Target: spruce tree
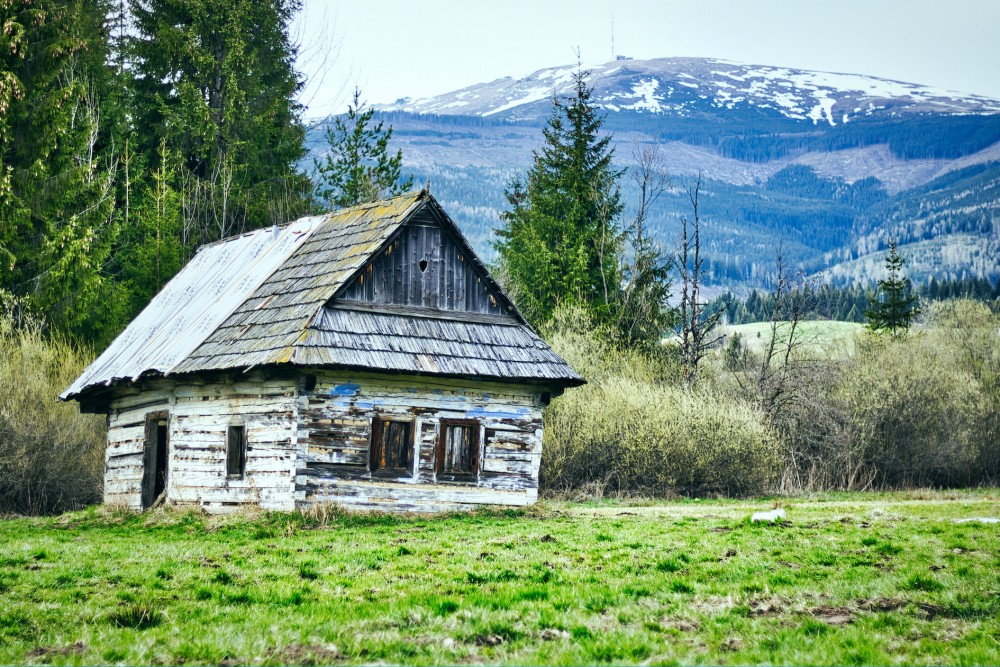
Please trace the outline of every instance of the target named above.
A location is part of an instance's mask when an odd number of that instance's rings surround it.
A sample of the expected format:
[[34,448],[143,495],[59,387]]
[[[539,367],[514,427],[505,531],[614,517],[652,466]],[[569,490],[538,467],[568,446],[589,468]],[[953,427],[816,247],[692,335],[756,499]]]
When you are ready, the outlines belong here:
[[910,281],[901,274],[905,261],[896,251],[895,241],[889,241],[889,251],[884,259],[887,277],[878,281],[878,294],[868,299],[868,308],[865,312],[868,328],[875,333],[889,331],[893,336],[905,333],[920,310],[917,304],[917,297],[911,294]]
[[135,29],[127,51],[135,77],[132,101],[137,132],[136,150],[152,172],[160,168],[160,146],[164,142],[169,155],[179,158],[175,187],[182,189],[186,200],[185,225],[188,246],[275,223],[282,223],[308,210],[311,183],[297,168],[305,153],[301,106],[295,99],[303,83],[294,68],[296,49],[289,36],[289,26],[300,0],[130,0]]
[[543,132],[544,144],[534,155],[533,163],[525,179],[516,178],[509,183],[505,193],[512,209],[501,214],[501,225],[496,243],[502,275],[506,276],[520,308],[530,321],[540,324],[549,320],[560,303],[580,305],[588,309],[598,323],[610,323],[621,280],[621,255],[625,239],[618,220],[623,208],[618,184],[623,172],[613,166],[609,136],[600,137],[602,119],[591,101],[591,90],[585,82],[586,71],[574,74],[576,94],[567,100],[554,99],[552,113]]
[[56,327],[88,340],[105,337],[118,326],[121,298],[106,269],[119,231],[116,204],[118,109],[112,107],[117,83],[108,64],[109,40],[105,20],[109,7],[105,0],[35,0],[14,0],[0,5],[0,151],[0,288],[25,296]]
[[374,109],[366,109],[359,89],[355,89],[353,101],[345,115],[336,117],[333,125],[326,128],[325,137],[329,151],[322,160],[313,160],[318,175],[317,196],[332,206],[342,208],[398,195],[413,187],[413,176],[404,180],[401,176],[402,154],[398,149],[395,155],[389,155],[388,144],[392,136],[392,127],[383,128],[383,122],[373,123]]

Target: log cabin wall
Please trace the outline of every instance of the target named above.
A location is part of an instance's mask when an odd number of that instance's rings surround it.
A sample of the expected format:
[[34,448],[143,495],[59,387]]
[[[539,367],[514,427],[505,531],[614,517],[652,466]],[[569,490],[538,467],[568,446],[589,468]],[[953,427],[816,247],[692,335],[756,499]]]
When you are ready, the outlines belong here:
[[123,507],[137,511],[142,511],[142,488],[147,414],[170,410],[171,386],[158,383],[143,392],[136,388],[121,389],[111,403],[108,418],[108,431],[105,460],[104,500],[106,504]]
[[[299,392],[298,459],[295,482],[296,505],[302,507],[317,503],[336,503],[350,508],[426,512],[468,509],[484,504],[527,505],[536,501],[542,442],[542,406],[538,387],[467,380],[315,370],[316,383],[311,392]],[[436,458],[442,418],[477,425],[479,450],[477,474],[465,479],[444,481],[436,472]],[[401,475],[370,471],[369,450],[374,419],[400,420],[411,424],[413,443],[412,468]]]
[[[223,512],[250,506],[276,510],[292,510],[296,451],[296,389],[293,381],[249,376],[233,382],[204,383],[160,381],[135,393],[119,396],[112,401],[110,413],[105,488],[105,502],[142,510],[143,453],[146,415],[158,411],[167,411],[169,433],[166,499],[169,504],[197,506],[212,512]],[[227,434],[230,426],[243,426],[246,444],[245,472],[238,476],[227,475]]]

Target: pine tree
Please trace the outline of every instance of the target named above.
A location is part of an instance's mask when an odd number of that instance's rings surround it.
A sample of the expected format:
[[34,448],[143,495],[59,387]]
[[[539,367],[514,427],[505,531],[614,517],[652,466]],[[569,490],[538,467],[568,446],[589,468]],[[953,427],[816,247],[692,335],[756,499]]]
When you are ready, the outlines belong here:
[[327,126],[325,133],[328,151],[322,160],[313,160],[319,178],[317,196],[335,207],[347,207],[398,195],[412,188],[414,178],[401,179],[402,153],[399,149],[395,155],[389,156],[388,144],[392,136],[392,127],[383,128],[383,121],[373,124],[374,109],[366,108],[359,89],[355,89],[353,100],[346,115],[335,117],[333,127]]
[[584,306],[598,323],[610,323],[614,316],[615,293],[622,283],[621,256],[625,238],[618,221],[623,208],[619,186],[622,173],[612,165],[613,150],[608,136],[599,137],[602,120],[591,101],[591,90],[585,83],[586,72],[575,73],[575,95],[566,101],[554,98],[552,113],[543,132],[544,144],[534,155],[533,164],[524,180],[516,178],[509,183],[505,193],[512,209],[501,214],[501,225],[496,243],[502,275],[506,276],[520,308],[529,320],[537,324],[548,321],[560,303]]
[[132,101],[137,132],[135,149],[151,170],[158,170],[161,141],[180,161],[174,186],[184,191],[186,246],[192,246],[249,229],[285,222],[309,209],[311,184],[297,166],[305,154],[301,107],[295,98],[303,83],[294,69],[296,49],[289,37],[289,26],[301,0],[130,0],[135,29],[127,50],[135,77]]
[[117,114],[112,104],[116,82],[108,65],[109,41],[105,20],[109,8],[106,0],[34,1],[13,0],[0,6],[0,149],[0,287],[24,296],[57,327],[86,339],[101,338],[117,327],[121,301],[117,286],[109,278],[106,267],[118,234],[116,195],[118,164],[116,140]]
[[919,314],[920,310],[917,304],[917,297],[911,294],[910,281],[901,274],[905,261],[896,251],[895,241],[889,241],[889,253],[885,257],[885,267],[888,274],[886,278],[878,281],[879,296],[869,298],[868,308],[865,312],[868,328],[875,333],[887,331],[894,335],[900,335],[908,330],[915,316]]

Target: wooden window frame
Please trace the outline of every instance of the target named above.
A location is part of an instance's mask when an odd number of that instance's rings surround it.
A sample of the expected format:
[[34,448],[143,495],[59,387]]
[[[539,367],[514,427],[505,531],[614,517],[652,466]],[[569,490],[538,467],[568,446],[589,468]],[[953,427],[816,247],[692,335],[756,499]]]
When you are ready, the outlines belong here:
[[[462,482],[478,481],[480,474],[482,440],[480,422],[474,419],[441,419],[439,422],[434,465],[436,481],[445,482],[451,481]],[[472,441],[471,445],[472,451],[473,468],[472,472],[447,472],[443,470],[447,437],[447,431],[448,427],[468,427],[472,435]]]
[[[226,454],[225,461],[227,479],[243,479],[246,474],[248,442],[246,424],[240,423],[232,423],[227,426],[226,433],[225,450]],[[239,444],[238,442],[239,451],[238,472],[234,473],[231,468],[232,449],[234,437],[234,429],[240,429]]]
[[[403,416],[389,415],[376,415],[372,417],[370,428],[368,465],[369,473],[374,477],[389,477],[394,478],[414,476],[419,457],[418,453],[414,451],[416,446],[417,425],[415,419]],[[409,461],[408,467],[381,468],[375,463],[381,459],[378,454],[385,445],[382,438],[385,423],[406,424],[409,428],[409,437],[406,443],[407,457]]]

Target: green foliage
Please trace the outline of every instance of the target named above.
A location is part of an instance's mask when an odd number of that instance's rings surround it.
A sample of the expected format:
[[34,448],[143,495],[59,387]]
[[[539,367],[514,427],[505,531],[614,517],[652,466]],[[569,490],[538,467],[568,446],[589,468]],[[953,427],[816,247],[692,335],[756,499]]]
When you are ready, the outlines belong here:
[[0,288],[30,297],[57,327],[79,335],[106,334],[106,319],[112,319],[121,299],[115,285],[107,280],[104,269],[118,236],[114,189],[117,166],[113,147],[116,125],[112,89],[116,81],[105,61],[110,56],[105,19],[109,7],[103,0],[75,0],[71,2],[44,0],[37,2],[14,1],[0,5],[0,95],[0,266]]
[[117,258],[122,279],[129,289],[131,312],[138,313],[183,265],[188,254],[183,241],[184,232],[183,193],[177,189],[177,174],[176,159],[162,139],[157,156],[157,166],[147,180],[139,183],[135,193],[136,207],[131,213],[130,223],[125,230],[125,236]]
[[888,276],[878,281],[878,288],[881,294],[877,297],[869,298],[869,308],[865,313],[868,328],[875,333],[887,331],[893,335],[898,335],[906,332],[914,319],[920,312],[916,296],[911,294],[910,283],[901,274],[905,261],[896,251],[895,241],[889,241],[889,251],[885,257],[885,266]]
[[560,304],[584,306],[599,324],[612,320],[616,292],[622,282],[621,258],[625,239],[618,219],[623,209],[619,185],[622,173],[612,165],[613,153],[608,136],[599,137],[602,120],[590,99],[591,90],[585,83],[586,72],[576,72],[575,76],[575,96],[566,101],[554,98],[552,115],[543,131],[544,144],[534,155],[534,161],[524,181],[516,178],[508,184],[506,194],[511,210],[502,213],[496,246],[503,274],[509,280],[517,305],[530,321],[539,324],[549,321]]
[[402,152],[398,150],[394,156],[389,155],[388,144],[392,137],[392,126],[383,129],[383,121],[373,124],[374,109],[366,109],[359,89],[355,89],[353,101],[345,116],[335,117],[333,127],[327,126],[325,136],[328,151],[322,160],[313,160],[318,176],[317,195],[334,207],[348,207],[401,194],[413,187],[413,176],[403,180],[401,176]]
[[106,345],[184,263],[196,244],[273,223],[282,223],[311,208],[311,183],[296,168],[304,153],[300,105],[293,99],[302,85],[293,67],[295,52],[287,31],[298,0],[238,1],[121,0],[11,1],[0,5],[0,157],[0,288],[28,299],[54,329],[91,344]]
[[294,68],[296,49],[288,35],[289,25],[300,4],[299,0],[130,0],[135,32],[127,47],[134,75],[131,100],[136,126],[136,150],[153,169],[158,168],[162,143],[180,160],[178,176],[189,202],[190,232],[184,243],[194,245],[267,225],[284,223],[308,209],[309,181],[296,167],[304,155],[301,107],[294,98],[303,85]]
[[794,386],[794,398],[786,403],[781,428],[787,456],[782,488],[789,490],[824,488],[901,488],[926,485],[953,486],[996,483],[1000,476],[1000,432],[995,415],[1000,414],[1000,320],[985,304],[966,299],[932,304],[928,311],[928,325],[907,336],[881,337],[863,333],[839,354],[821,358],[809,349],[799,361],[803,369]]
[[547,412],[541,477],[543,485],[550,490],[594,489],[603,492],[619,492],[655,495],[718,493],[737,496],[768,492],[772,488],[781,469],[780,443],[762,416],[746,405],[708,387],[690,392],[679,385],[676,361],[662,352],[659,359],[639,350],[619,351],[579,328],[557,331],[548,336],[554,348],[587,378],[589,383],[554,400]]

